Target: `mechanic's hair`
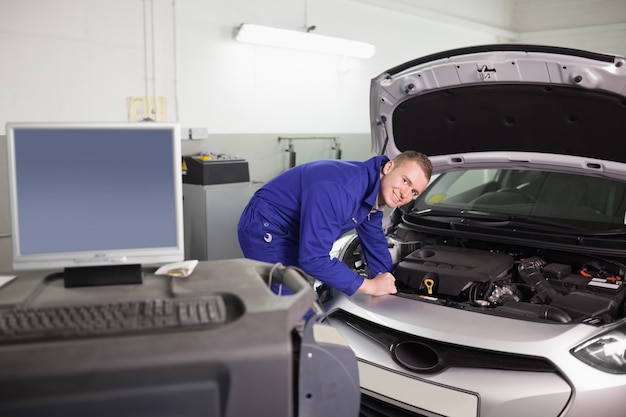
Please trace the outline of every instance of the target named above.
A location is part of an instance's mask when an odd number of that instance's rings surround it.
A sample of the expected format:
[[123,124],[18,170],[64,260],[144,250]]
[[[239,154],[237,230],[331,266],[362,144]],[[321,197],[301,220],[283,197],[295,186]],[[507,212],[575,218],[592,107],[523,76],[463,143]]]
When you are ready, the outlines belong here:
[[406,161],[413,161],[417,163],[422,169],[427,179],[430,180],[432,173],[433,168],[430,160],[425,154],[411,150],[403,152],[393,159],[394,164],[399,166]]

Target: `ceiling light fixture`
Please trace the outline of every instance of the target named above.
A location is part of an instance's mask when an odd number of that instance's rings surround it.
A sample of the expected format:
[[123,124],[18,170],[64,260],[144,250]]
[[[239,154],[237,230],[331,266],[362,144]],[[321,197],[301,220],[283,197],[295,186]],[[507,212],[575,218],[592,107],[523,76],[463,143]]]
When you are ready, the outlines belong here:
[[375,46],[368,43],[314,34],[307,30],[306,32],[283,29],[251,24],[243,24],[238,28],[235,37],[237,41],[267,46],[279,47],[293,49],[361,58],[370,58],[375,52]]

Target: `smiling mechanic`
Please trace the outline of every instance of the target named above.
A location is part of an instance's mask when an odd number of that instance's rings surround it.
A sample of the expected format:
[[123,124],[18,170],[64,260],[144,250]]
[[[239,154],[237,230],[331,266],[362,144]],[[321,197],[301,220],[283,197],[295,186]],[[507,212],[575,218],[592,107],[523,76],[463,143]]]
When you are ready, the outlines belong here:
[[[432,173],[432,164],[425,154],[414,151],[406,151],[391,160],[384,156],[377,156],[363,162],[332,160],[323,160],[306,163],[289,169],[268,182],[254,194],[243,212],[238,225],[239,242],[245,257],[260,261],[298,267],[320,281],[351,295],[357,292],[377,296],[396,293],[395,279],[391,273],[392,261],[382,226],[383,210],[384,206],[392,208],[406,204],[425,189]],[[370,271],[371,279],[365,279],[337,259],[330,259],[329,253],[335,240],[352,229],[356,229],[362,245],[364,255]]]

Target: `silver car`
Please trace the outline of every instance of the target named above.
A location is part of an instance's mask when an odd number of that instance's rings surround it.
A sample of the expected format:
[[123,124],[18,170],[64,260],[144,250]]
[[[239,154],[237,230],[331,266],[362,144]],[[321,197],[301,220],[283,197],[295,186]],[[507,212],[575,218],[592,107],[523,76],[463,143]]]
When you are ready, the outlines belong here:
[[[391,211],[386,225],[398,294],[378,297],[331,292],[325,306],[330,321],[342,334],[358,356],[363,416],[534,417],[626,417],[626,284],[626,60],[620,56],[536,45],[494,45],[459,49],[423,57],[391,69],[372,80],[370,101],[373,152],[391,157],[412,148],[430,155],[435,173],[427,189],[410,204]],[[332,254],[365,276],[368,272],[357,235],[348,235],[337,241]]]

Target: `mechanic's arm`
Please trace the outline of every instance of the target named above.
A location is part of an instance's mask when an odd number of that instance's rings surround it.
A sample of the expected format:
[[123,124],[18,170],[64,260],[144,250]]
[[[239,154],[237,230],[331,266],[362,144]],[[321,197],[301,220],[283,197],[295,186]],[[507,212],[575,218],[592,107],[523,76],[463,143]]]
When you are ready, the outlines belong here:
[[357,292],[376,296],[397,293],[395,282],[395,277],[389,272],[393,266],[391,256],[388,249],[387,239],[382,228],[383,211],[379,211],[370,215],[368,219],[361,223],[356,229],[361,242],[361,246],[365,259],[373,278],[365,279],[363,283]]
[[331,180],[312,182],[303,192],[301,206],[301,211],[299,245],[299,263],[301,268],[310,275],[334,288],[342,291],[348,295],[354,294],[362,285],[364,278],[353,271],[345,264],[338,259],[330,259],[329,253],[346,216],[344,211],[352,209],[354,202],[349,192],[344,185]]
[[[341,226],[338,220],[344,218],[343,207],[352,207],[353,203],[343,186],[332,181],[311,184],[303,193],[301,213],[299,259],[301,268],[306,272],[321,281],[350,295],[356,292],[372,295],[384,295],[396,292],[393,276],[388,272],[382,273],[371,279],[365,279],[353,271],[346,265],[337,259],[329,259],[329,253],[337,233]],[[389,258],[389,266],[391,266],[391,257],[388,251],[384,234],[381,229],[379,236],[383,243],[379,242],[379,250],[383,247]]]

